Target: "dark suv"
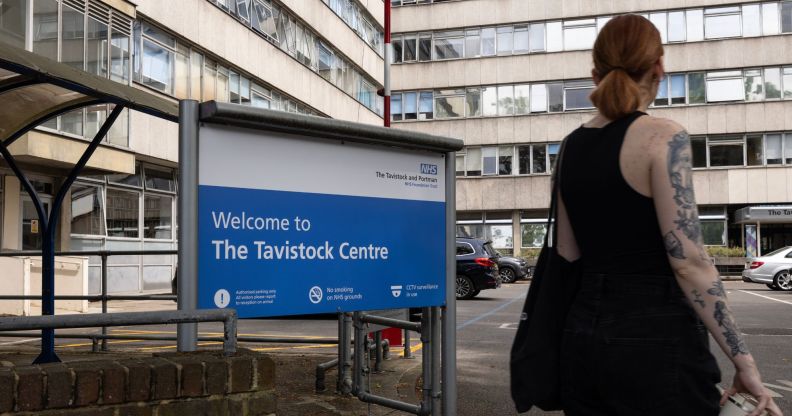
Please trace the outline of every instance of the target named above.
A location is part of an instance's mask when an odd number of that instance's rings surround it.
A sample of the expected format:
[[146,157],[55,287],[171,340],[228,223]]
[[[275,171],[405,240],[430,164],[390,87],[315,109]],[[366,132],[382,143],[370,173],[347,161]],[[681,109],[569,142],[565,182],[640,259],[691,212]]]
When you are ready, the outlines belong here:
[[470,299],[479,294],[481,290],[498,288],[502,285],[498,267],[498,253],[491,247],[491,242],[479,239],[456,237],[456,261],[457,265],[456,288],[456,299]]

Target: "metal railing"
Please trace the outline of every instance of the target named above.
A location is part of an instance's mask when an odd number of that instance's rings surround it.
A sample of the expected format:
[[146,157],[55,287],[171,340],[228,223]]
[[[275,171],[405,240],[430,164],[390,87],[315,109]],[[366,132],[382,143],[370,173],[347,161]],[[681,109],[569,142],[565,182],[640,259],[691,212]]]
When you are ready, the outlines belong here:
[[[101,260],[101,272],[100,276],[101,282],[101,290],[99,295],[55,295],[54,300],[76,300],[101,301],[102,314],[107,314],[107,305],[109,301],[132,300],[176,300],[176,295],[151,294],[129,295],[108,295],[107,291],[108,287],[108,260],[109,256],[138,255],[142,256],[153,255],[178,255],[178,250],[89,250],[85,251],[60,251],[55,253],[56,256],[98,256]],[[32,250],[24,250],[22,251],[10,251],[0,252],[0,257],[41,257],[41,252]],[[0,300],[42,300],[42,295],[0,295]],[[107,351],[107,339],[114,339],[114,336],[108,335],[106,326],[101,327],[101,350]],[[91,339],[90,334],[86,334],[86,338]]]
[[0,336],[3,336],[2,331],[56,329],[121,326],[210,322],[224,322],[223,348],[225,355],[233,355],[236,351],[237,335],[237,318],[236,311],[232,309],[208,309],[204,310],[184,311],[123,312],[119,313],[86,314],[74,315],[55,315],[16,317],[0,317]]

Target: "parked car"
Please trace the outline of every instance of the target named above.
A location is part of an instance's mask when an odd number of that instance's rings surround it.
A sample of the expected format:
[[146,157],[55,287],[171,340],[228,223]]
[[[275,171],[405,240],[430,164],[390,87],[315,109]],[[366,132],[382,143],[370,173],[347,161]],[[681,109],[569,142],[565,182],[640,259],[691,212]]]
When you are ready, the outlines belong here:
[[503,283],[513,283],[530,275],[531,268],[524,259],[508,256],[499,256],[497,262],[498,262],[499,272]]
[[457,237],[456,242],[456,261],[457,265],[456,294],[457,299],[470,299],[478,295],[481,290],[500,288],[501,282],[498,266],[498,253],[493,249],[490,241],[472,238]]
[[771,290],[792,291],[792,250],[792,246],[787,246],[760,257],[755,258],[747,262],[742,274],[743,281],[754,283],[762,283],[767,285]]

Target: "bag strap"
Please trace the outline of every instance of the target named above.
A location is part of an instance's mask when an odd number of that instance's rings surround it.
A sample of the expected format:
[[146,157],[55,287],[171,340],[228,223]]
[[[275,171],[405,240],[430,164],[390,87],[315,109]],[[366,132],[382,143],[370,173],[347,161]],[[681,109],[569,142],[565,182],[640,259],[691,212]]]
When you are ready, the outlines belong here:
[[[551,187],[551,199],[547,222],[547,231],[552,230],[553,244],[557,241],[557,226],[553,226],[553,221],[557,220],[558,200],[558,195],[560,191],[559,183],[560,176],[561,162],[563,158],[565,148],[567,143],[568,137],[561,142],[558,155],[554,165],[551,177],[552,186]],[[550,232],[545,233],[544,245],[548,247]]]

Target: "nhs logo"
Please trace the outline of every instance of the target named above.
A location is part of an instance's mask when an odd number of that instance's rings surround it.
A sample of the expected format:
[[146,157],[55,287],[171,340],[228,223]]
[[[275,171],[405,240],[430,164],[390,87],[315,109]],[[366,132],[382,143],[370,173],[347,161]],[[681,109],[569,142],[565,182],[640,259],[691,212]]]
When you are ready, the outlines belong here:
[[421,164],[420,166],[421,170],[421,174],[432,175],[437,175],[438,171],[438,166],[433,164]]

